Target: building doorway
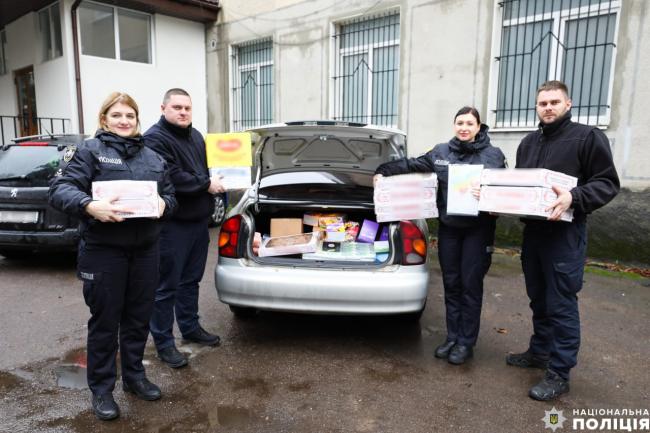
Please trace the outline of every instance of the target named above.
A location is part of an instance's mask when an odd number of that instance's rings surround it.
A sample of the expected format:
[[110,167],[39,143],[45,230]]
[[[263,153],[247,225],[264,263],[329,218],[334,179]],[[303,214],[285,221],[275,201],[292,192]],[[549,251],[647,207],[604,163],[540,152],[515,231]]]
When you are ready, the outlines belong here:
[[21,136],[28,136],[38,134],[38,127],[35,92],[33,65],[25,68],[14,71],[17,94],[19,123]]

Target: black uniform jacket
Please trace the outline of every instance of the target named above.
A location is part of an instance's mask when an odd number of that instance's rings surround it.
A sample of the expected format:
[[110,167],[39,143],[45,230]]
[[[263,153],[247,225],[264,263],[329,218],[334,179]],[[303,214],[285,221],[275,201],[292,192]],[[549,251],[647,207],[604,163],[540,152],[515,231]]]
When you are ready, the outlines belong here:
[[157,240],[162,226],[159,219],[143,218],[130,218],[118,223],[103,223],[93,218],[85,212],[84,206],[92,200],[92,181],[129,180],[157,181],[158,193],[166,204],[163,218],[172,214],[177,206],[173,186],[169,177],[164,159],[143,145],[142,137],[124,138],[106,131],[99,130],[94,138],[87,140],[80,145],[59,176],[53,178],[49,192],[49,201],[52,206],[66,213],[78,216],[81,221],[80,233],[83,240],[90,245],[101,245],[128,248],[135,248],[147,246]]
[[487,125],[483,124],[473,142],[463,142],[454,137],[449,142],[436,145],[432,150],[417,158],[402,159],[382,164],[377,168],[376,173],[386,176],[416,172],[435,172],[438,178],[438,184],[437,205],[439,213],[439,220],[446,225],[459,228],[476,226],[485,220],[495,218],[488,214],[481,212],[478,217],[450,215],[447,214],[448,164],[481,164],[488,168],[503,168],[506,164],[505,156],[500,149],[491,145]]
[[540,123],[539,129],[525,136],[517,149],[516,168],[544,168],[564,173],[578,178],[578,186],[571,190],[574,213],[574,222],[586,220],[586,215],[601,207],[613,199],[620,189],[620,182],[613,161],[608,139],[602,131],[595,127],[572,122],[570,111],[567,114],[547,126]]
[[214,198],[208,191],[210,184],[210,178],[207,163],[205,143],[201,133],[192,127],[182,128],[168,122],[162,115],[159,122],[151,127],[144,135],[145,145],[155,151],[167,161],[171,179],[174,185],[179,208],[172,218],[176,220],[195,221],[204,221],[207,225],[208,218],[214,211]]

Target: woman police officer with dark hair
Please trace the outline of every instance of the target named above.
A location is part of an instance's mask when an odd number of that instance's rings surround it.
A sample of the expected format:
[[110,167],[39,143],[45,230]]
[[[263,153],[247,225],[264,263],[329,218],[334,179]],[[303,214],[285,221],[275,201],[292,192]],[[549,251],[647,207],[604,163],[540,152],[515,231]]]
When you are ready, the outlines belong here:
[[[474,107],[462,107],[454,117],[454,136],[449,142],[436,145],[433,149],[420,157],[393,161],[380,165],[376,171],[376,177],[416,172],[435,172],[439,181],[437,201],[439,213],[438,244],[438,254],[442,272],[445,297],[447,333],[446,341],[435,349],[435,357],[446,358],[451,364],[461,364],[471,357],[479,332],[483,292],[483,279],[490,266],[495,232],[495,217],[482,212],[476,217],[447,215],[448,164],[481,164],[488,169],[505,167],[505,158],[500,149],[491,145],[487,125],[481,124],[479,113]],[[475,196],[478,189],[474,188]]]
[[128,180],[156,181],[158,191],[158,217],[168,216],[177,205],[164,160],[153,151],[144,146],[139,130],[138,106],[128,94],[113,92],[104,102],[99,113],[99,127],[94,138],[87,140],[78,147],[69,149],[64,160],[68,163],[52,182],[49,194],[50,203],[53,207],[80,218],[80,242],[78,256],[78,276],[83,282],[83,295],[91,314],[88,324],[87,358],[87,373],[88,385],[92,393],[92,405],[95,415],[103,421],[119,417],[119,409],[112,396],[116,380],[116,360],[119,343],[123,389],[145,400],[157,400],[161,397],[160,389],[146,378],[144,366],[142,362],[159,274],[159,258],[158,239],[161,228],[158,218],[124,218],[129,209],[115,203],[119,196],[108,200],[92,200],[92,182],[97,181]]

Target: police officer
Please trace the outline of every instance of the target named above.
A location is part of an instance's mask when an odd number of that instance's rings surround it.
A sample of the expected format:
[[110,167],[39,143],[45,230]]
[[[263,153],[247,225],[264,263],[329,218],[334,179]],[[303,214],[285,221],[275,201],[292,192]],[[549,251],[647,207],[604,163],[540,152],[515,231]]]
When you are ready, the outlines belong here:
[[[472,107],[463,107],[454,116],[454,126],[455,136],[449,142],[436,145],[432,150],[417,158],[397,160],[380,165],[376,170],[376,174],[386,176],[414,172],[435,172],[439,181],[437,201],[439,213],[438,242],[438,255],[442,272],[445,297],[447,333],[446,341],[436,348],[434,354],[437,358],[446,359],[452,364],[462,364],[473,355],[473,348],[478,338],[483,292],[483,279],[491,264],[496,217],[481,212],[478,217],[447,215],[448,164],[481,164],[488,168],[501,168],[505,166],[505,158],[500,149],[491,145],[487,125],[482,124],[477,110]],[[478,187],[473,194],[478,195]]]
[[159,358],[171,368],[184,367],[188,362],[185,356],[177,350],[173,333],[174,318],[184,339],[202,345],[215,346],[220,344],[220,337],[207,331],[200,325],[198,312],[199,284],[205,269],[209,243],[208,220],[214,209],[214,194],[225,191],[219,179],[210,177],[207,166],[205,142],[200,132],[192,127],[192,100],[184,89],[172,88],[165,93],[161,107],[162,113],[160,120],[144,133],[145,144],[166,159],[180,208],[164,225],[161,235],[161,272],[159,286],[156,291],[154,311],[150,326]]
[[[564,173],[578,178],[578,185],[569,191],[553,186],[558,198],[548,209],[551,213],[547,220],[522,219],[525,224],[521,260],[533,319],[533,334],[526,352],[507,355],[506,364],[520,367],[545,369],[545,378],[529,390],[529,397],[538,400],[549,400],[569,391],[569,372],[576,364],[580,341],[580,326],[577,294],[582,287],[587,238],[586,227],[587,215],[612,200],[618,192],[620,187],[607,137],[598,128],[572,122],[570,109],[572,105],[567,86],[559,81],[547,81],[537,89],[536,110],[540,121],[538,130],[525,136],[517,149],[516,168],[544,168]],[[573,208],[573,222],[559,221],[562,213]]]
[[52,182],[49,194],[50,205],[81,219],[78,258],[78,276],[83,282],[83,295],[92,315],[88,322],[87,359],[87,373],[88,385],[92,393],[92,405],[95,415],[103,421],[119,417],[119,409],[112,396],[116,379],[116,359],[119,341],[123,390],[145,400],[158,400],[161,395],[160,389],[147,379],[142,361],[158,278],[159,250],[158,241],[161,225],[158,218],[123,218],[130,212],[129,208],[115,203],[119,196],[104,200],[92,200],[92,182],[97,181],[130,180],[156,181],[158,186],[158,217],[170,215],[176,206],[173,187],[167,174],[165,161],[158,155],[144,146],[139,131],[138,108],[136,103],[128,94],[114,92],[104,102],[99,113],[99,128],[94,138],[86,141],[77,148],[70,147],[63,156],[67,165]]

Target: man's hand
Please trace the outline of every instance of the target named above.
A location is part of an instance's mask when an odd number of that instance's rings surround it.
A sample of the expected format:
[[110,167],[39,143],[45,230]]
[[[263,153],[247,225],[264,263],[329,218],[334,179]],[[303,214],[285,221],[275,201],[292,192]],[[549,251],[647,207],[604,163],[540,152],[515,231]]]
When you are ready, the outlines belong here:
[[553,221],[559,221],[563,213],[569,209],[572,203],[572,196],[570,191],[560,188],[556,186],[552,186],[553,191],[557,194],[557,198],[550,206],[546,211],[551,211],[551,214],[548,218],[548,220]]
[[384,176],[381,174],[375,174],[373,177],[373,187],[375,187],[378,180]]
[[208,189],[208,192],[212,194],[222,193],[225,192],[225,188],[223,186],[221,182],[221,176],[214,176],[216,177],[211,177],[210,185]]
[[481,187],[479,182],[478,181],[474,181],[471,186],[470,188],[470,192],[475,199],[478,200],[480,199],[480,193]]
[[102,222],[121,222],[125,219],[118,213],[133,213],[128,209],[113,203],[119,199],[119,197],[115,196],[107,199],[92,201],[86,205],[85,210],[92,217]]

